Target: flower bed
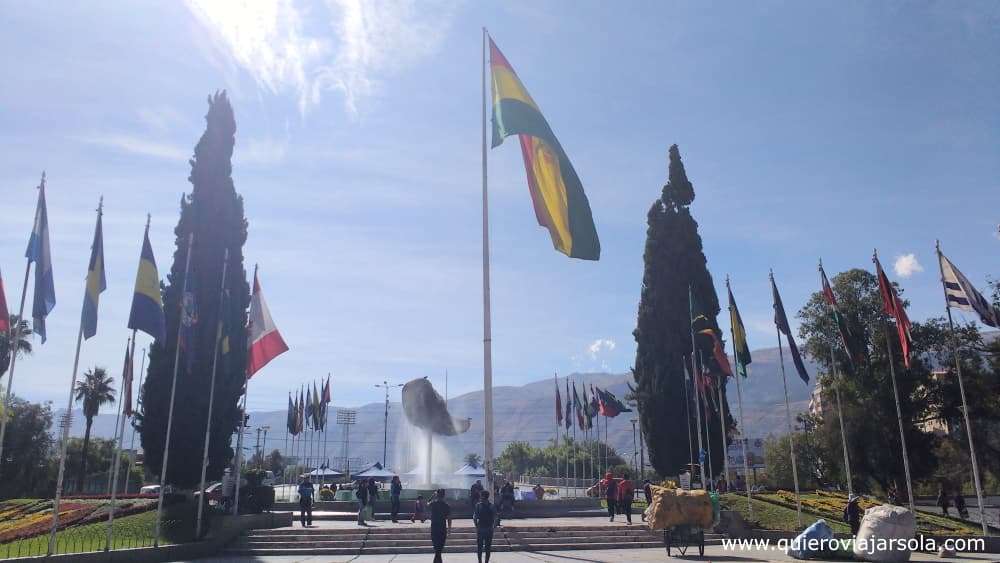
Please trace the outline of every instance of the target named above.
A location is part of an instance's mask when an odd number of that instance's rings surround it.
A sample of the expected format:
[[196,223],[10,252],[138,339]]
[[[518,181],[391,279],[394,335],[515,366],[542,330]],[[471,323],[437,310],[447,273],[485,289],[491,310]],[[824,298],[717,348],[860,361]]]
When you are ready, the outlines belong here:
[[[52,524],[52,501],[41,499],[17,499],[0,503],[0,544],[36,536],[49,532]],[[107,518],[111,505],[107,500],[85,499],[71,499],[60,503],[59,526],[60,530],[79,525],[98,522]],[[116,503],[115,516],[121,517],[146,511],[155,507],[155,502],[148,498],[138,498]]]

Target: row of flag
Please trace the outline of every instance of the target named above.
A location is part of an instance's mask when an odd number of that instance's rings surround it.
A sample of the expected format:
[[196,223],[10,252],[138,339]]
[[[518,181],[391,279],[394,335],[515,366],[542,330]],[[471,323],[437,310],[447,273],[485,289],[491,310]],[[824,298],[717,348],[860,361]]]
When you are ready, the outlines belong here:
[[[571,383],[568,377],[565,382],[566,388],[566,402],[564,411],[562,397],[557,380],[555,386],[555,395],[557,424],[561,427],[564,423],[567,430],[574,428],[573,419],[576,418],[576,428],[583,430],[589,430],[593,428],[593,419],[599,415],[609,418],[615,417],[622,413],[632,411],[611,392],[590,384],[590,394],[588,398],[587,384],[582,384],[583,391],[582,400],[577,391],[576,382]],[[572,384],[572,394],[569,392]]]
[[319,391],[314,381],[311,389],[307,386],[301,388],[294,400],[289,392],[286,425],[287,432],[292,436],[296,436],[308,429],[315,431],[322,431],[326,429],[328,418],[328,406],[331,401],[330,375]]

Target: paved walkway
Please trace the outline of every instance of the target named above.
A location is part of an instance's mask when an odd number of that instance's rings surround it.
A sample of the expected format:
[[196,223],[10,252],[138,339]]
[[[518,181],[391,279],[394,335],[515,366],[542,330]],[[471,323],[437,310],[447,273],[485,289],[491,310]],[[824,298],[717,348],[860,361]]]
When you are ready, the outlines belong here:
[[[601,525],[614,526],[627,526],[625,519],[620,516],[616,517],[615,522],[609,522],[607,516],[595,517],[575,517],[533,518],[510,518],[502,520],[503,526],[509,528],[532,526],[597,526]],[[403,528],[408,529],[424,527],[429,528],[429,520],[423,523],[419,522],[411,523],[409,519],[401,519],[397,524],[387,520],[380,519],[373,521],[368,521],[368,527]],[[355,521],[335,520],[314,520],[312,529],[356,529],[360,528]],[[453,526],[473,526],[470,518],[458,518],[453,521]],[[638,514],[632,514],[633,526],[645,526]],[[293,517],[293,528],[300,528],[299,519],[299,512],[294,512]],[[340,513],[322,513],[313,511],[314,518],[320,514],[342,514]]]

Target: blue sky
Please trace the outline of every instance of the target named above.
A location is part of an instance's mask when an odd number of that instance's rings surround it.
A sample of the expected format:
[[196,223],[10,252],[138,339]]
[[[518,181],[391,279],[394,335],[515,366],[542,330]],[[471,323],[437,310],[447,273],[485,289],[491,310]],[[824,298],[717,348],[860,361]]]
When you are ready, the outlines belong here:
[[14,392],[34,400],[66,401],[96,202],[104,194],[108,281],[97,335],[83,346],[82,365],[120,370],[127,315],[146,213],[153,214],[151,237],[163,273],[171,257],[179,197],[189,189],[187,159],[203,129],[206,94],[225,87],[233,98],[238,126],[234,179],[250,221],[247,267],[258,261],[270,311],[292,349],[253,379],[250,409],[283,408],[286,390],[332,371],[337,404],[359,404],[379,399],[373,382],[450,374],[451,395],[482,387],[480,204],[480,27],[486,25],[546,115],[584,182],[603,244],[600,263],[570,260],[552,250],[548,235],[535,224],[517,144],[508,143],[490,152],[494,363],[496,384],[515,384],[578,370],[624,370],[634,357],[633,325],[641,280],[646,211],[665,181],[667,147],[677,142],[698,195],[693,206],[717,288],[730,273],[754,348],[775,343],[767,271],[773,267],[787,307],[795,310],[818,285],[815,262],[822,256],[830,274],[853,266],[870,267],[871,248],[878,247],[888,270],[903,255],[898,274],[916,320],[943,313],[933,239],[977,285],[996,272],[1000,158],[1000,5],[992,2],[631,2],[260,1],[250,10],[236,2],[190,0],[186,2],[9,3],[4,9],[0,56],[0,190],[6,227],[0,231],[0,260],[11,308],[16,308],[39,173],[46,169],[58,305],[49,319],[49,341],[19,366]]

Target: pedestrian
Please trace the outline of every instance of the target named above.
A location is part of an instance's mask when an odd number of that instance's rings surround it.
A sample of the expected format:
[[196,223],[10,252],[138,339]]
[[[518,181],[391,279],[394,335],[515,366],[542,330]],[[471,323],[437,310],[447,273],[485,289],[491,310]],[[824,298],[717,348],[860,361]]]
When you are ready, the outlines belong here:
[[598,492],[603,492],[605,498],[609,517],[609,521],[613,522],[615,516],[618,497],[618,483],[611,472],[607,472],[602,480],[597,483]]
[[474,484],[470,487],[470,503],[475,507],[481,498],[481,494],[484,490],[481,480],[476,480]]
[[369,520],[375,520],[375,506],[379,496],[379,488],[377,482],[373,477],[367,480],[367,490],[368,490],[366,507],[368,511],[367,516]]
[[959,489],[955,494],[953,499],[955,508],[959,516],[963,519],[968,519],[968,512],[964,498],[964,497]]
[[445,502],[445,489],[438,489],[435,498],[427,505],[430,512],[431,528],[431,536],[434,553],[434,563],[442,563],[442,553],[444,549],[448,533],[450,531],[452,524],[450,505]]
[[942,509],[942,513],[947,516],[949,513],[950,502],[949,497],[945,488],[943,482],[939,487],[939,491],[936,504]]
[[400,497],[402,489],[401,481],[398,476],[393,476],[390,488],[391,516],[391,521],[398,524],[398,517],[400,509]]
[[721,494],[728,492],[728,483],[724,475],[719,477],[717,482],[718,492]]
[[313,497],[315,492],[315,488],[311,481],[309,476],[307,475],[300,484],[298,488],[300,512],[300,521],[302,527],[312,526],[312,513]]
[[620,512],[625,514],[628,524],[632,524],[631,517],[631,511],[635,493],[633,484],[628,473],[629,472],[624,472],[619,488],[618,495],[619,500]]
[[413,513],[411,515],[411,522],[414,522],[419,519],[421,523],[425,522],[426,518],[426,504],[423,495],[418,495],[414,505]]
[[367,482],[364,480],[360,480],[355,483],[355,493],[358,503],[358,508],[357,525],[362,526],[367,526],[365,518],[368,501],[368,491]]
[[893,481],[889,486],[887,493],[887,500],[888,504],[895,505],[897,504],[898,497],[898,493],[895,481]]
[[543,500],[546,493],[546,489],[539,484],[536,484],[532,490],[535,495],[536,500]]
[[510,481],[506,481],[500,491],[501,493],[501,512],[509,515],[513,513],[515,493],[513,484]]
[[485,552],[485,562],[489,563],[491,555],[492,545],[497,513],[495,506],[489,500],[489,493],[486,491],[482,491],[480,500],[476,505],[473,514],[473,520],[476,528],[477,542],[477,558],[479,563],[483,563],[483,555]]
[[[652,485],[650,479],[645,479],[643,486],[643,492],[647,507],[652,504]],[[646,521],[645,511],[643,511],[641,517],[642,517],[642,521]]]
[[856,495],[851,495],[844,510],[843,518],[845,522],[849,524],[852,536],[856,536],[860,527],[861,518],[864,511],[860,506],[860,498]]

